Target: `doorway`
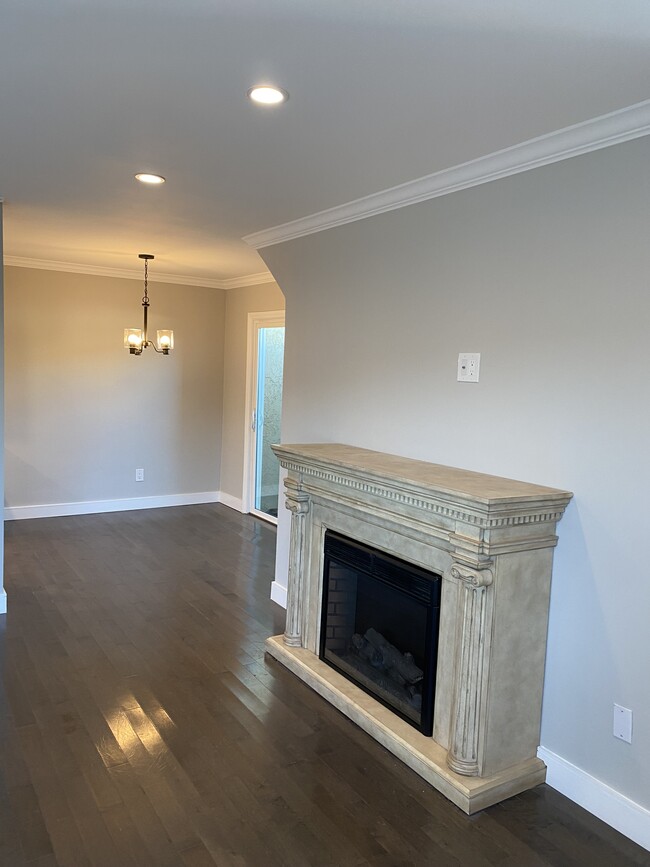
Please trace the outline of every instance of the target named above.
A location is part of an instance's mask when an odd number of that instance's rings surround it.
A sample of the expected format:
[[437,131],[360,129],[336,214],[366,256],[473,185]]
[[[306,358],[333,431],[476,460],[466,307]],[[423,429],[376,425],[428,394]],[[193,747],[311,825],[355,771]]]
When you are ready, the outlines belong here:
[[247,434],[244,488],[244,510],[273,523],[277,523],[279,496],[279,463],[270,446],[281,441],[281,418],[284,350],[284,311],[249,314],[248,347],[248,381]]

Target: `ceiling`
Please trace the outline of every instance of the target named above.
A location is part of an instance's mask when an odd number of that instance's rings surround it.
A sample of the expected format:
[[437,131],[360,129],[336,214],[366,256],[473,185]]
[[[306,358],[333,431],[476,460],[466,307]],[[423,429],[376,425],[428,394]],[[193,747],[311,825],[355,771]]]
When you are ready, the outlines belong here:
[[[647,99],[650,94],[650,2],[641,0],[321,0],[2,0],[0,11],[0,194],[5,200],[5,251],[6,257],[140,273],[139,251],[157,255],[150,275],[179,275],[217,287],[266,270],[258,254],[241,237],[312,214]],[[248,87],[262,81],[274,82],[291,93],[285,106],[257,107],[245,98]],[[156,171],[168,179],[163,187],[144,187],[132,178],[136,171]]]

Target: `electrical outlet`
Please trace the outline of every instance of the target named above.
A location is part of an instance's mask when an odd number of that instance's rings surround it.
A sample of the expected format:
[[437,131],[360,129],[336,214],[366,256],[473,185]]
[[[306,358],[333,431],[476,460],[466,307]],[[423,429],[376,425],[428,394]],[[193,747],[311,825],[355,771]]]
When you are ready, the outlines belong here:
[[480,353],[460,353],[458,357],[458,364],[457,381],[462,382],[479,382],[480,357]]
[[613,736],[628,743],[632,743],[632,719],[633,715],[630,709],[614,704],[613,729]]
[[137,468],[135,471],[135,481],[138,482],[143,482],[144,480],[144,468]]

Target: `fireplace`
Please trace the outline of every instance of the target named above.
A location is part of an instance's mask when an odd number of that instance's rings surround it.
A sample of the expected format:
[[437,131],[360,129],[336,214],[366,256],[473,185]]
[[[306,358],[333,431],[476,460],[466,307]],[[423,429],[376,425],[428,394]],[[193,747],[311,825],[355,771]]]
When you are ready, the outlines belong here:
[[432,734],[441,580],[440,576],[328,530],[324,538],[324,573],[319,657],[427,736]]
[[[557,543],[556,526],[572,496],[569,492],[336,444],[306,444],[273,446],[287,474],[284,484],[291,525],[285,634],[267,639],[267,651],[468,814],[544,782],[546,768],[537,755],[539,736],[553,550]],[[422,688],[422,705],[432,704],[432,734],[421,713],[419,720],[362,681],[353,682],[336,648],[327,660],[327,613],[323,611],[325,594],[332,603],[325,562],[333,558],[325,539],[352,540],[355,557],[358,545],[387,555],[412,574],[438,576],[440,593],[437,657],[428,670],[429,683]],[[356,610],[353,623],[337,622],[366,655],[373,655],[364,642],[387,641],[398,655],[414,654],[413,663],[424,672],[426,667],[414,658],[417,651],[392,634],[393,625],[358,620]],[[355,595],[365,575],[346,589]]]

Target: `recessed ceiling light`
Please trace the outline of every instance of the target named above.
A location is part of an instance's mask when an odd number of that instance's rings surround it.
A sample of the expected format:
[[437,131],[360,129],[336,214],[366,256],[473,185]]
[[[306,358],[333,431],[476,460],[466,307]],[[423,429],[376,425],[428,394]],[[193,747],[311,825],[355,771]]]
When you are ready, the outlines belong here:
[[136,173],[135,178],[140,182],[148,184],[157,185],[165,183],[166,179],[162,176],[156,174],[148,173]]
[[247,91],[247,97],[258,104],[271,105],[276,105],[285,102],[289,97],[288,92],[275,86],[267,85],[256,85]]

